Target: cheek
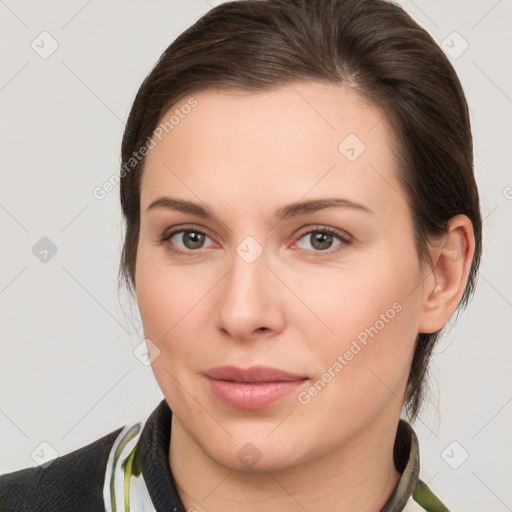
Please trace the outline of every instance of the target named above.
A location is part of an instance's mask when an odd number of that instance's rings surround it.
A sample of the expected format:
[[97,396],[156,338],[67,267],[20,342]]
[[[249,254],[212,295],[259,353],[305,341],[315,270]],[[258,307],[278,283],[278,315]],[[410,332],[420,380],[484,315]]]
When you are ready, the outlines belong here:
[[191,320],[201,306],[200,296],[205,294],[199,290],[194,291],[197,284],[194,280],[194,286],[187,285],[187,278],[164,262],[160,262],[156,251],[141,247],[138,253],[136,278],[137,300],[144,331],[144,337],[156,345],[159,351],[158,356],[152,360],[151,366],[156,380],[167,401],[172,407],[175,414],[184,419],[190,414],[186,405],[190,405],[186,389],[193,389],[189,382],[189,372],[194,363],[194,359],[191,354],[192,346],[186,341],[194,338],[194,332],[199,326]]
[[[323,397],[317,403],[344,403],[348,407],[359,407],[363,404],[383,402],[404,385],[410,366],[417,332],[418,302],[419,287],[413,291],[419,276],[419,265],[413,249],[389,248],[376,252],[355,267],[332,272],[331,276],[302,276],[298,294],[304,298],[304,302],[311,305],[316,318],[309,315],[298,328],[308,340],[310,353],[315,355],[314,366],[315,375],[319,382],[316,391],[312,390],[313,396],[321,390]],[[322,334],[317,328],[313,333],[312,322],[323,329]]]
[[170,306],[175,300],[174,286],[170,285],[161,274],[159,266],[150,264],[143,251],[139,251],[137,265],[136,281],[137,297],[137,301],[144,329],[145,336],[153,340],[158,344],[162,339],[162,335],[174,324],[172,316],[174,310]]
[[187,323],[179,320],[185,317],[196,294],[186,284],[180,274],[173,271],[172,267],[161,261],[160,251],[141,245],[138,249],[136,279],[137,301],[144,329],[144,335],[158,345],[161,351],[167,350],[166,340],[172,338],[176,330]]
[[172,264],[166,258],[164,251],[157,250],[153,247],[141,245],[138,255],[136,277],[137,293],[137,301],[145,336],[157,345],[163,357],[159,358],[153,366],[156,373],[159,366],[164,364],[175,372],[183,373],[183,360],[194,362],[194,351],[201,351],[200,343],[204,343],[204,337],[198,337],[198,333],[204,333],[208,331],[213,335],[211,326],[212,312],[211,298],[214,294],[214,287],[219,281],[219,273],[205,267],[201,269],[193,269],[194,265],[180,267]]
[[[415,315],[417,300],[414,288],[419,276],[418,262],[412,252],[405,258],[391,250],[382,249],[359,261],[355,264],[344,267],[301,272],[300,276],[289,269],[282,268],[280,274],[283,280],[288,283],[302,303],[302,310],[306,313],[293,317],[293,323],[302,322],[301,331],[313,333],[313,329],[317,332],[316,341],[324,340],[323,347],[335,346],[355,338],[363,332],[360,339],[364,339],[365,329],[375,326],[379,332],[391,331],[397,328],[402,329]],[[290,297],[291,302],[297,302],[294,298]]]

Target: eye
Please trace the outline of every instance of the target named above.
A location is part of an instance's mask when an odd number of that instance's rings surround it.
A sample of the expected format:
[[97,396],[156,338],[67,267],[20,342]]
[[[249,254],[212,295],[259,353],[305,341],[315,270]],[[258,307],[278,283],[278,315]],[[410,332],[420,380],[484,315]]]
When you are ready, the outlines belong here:
[[[313,229],[301,234],[298,240],[309,240],[311,248],[305,247],[299,247],[310,251],[315,255],[323,255],[330,254],[351,243],[350,235],[339,231],[329,227],[324,226]],[[182,227],[165,234],[159,241],[159,243],[165,243],[170,251],[180,254],[189,255],[196,253],[200,253],[202,249],[209,248],[205,244],[206,240],[211,238],[202,230],[192,227]],[[337,241],[339,242],[332,246]]]
[[[328,227],[321,227],[306,232],[299,236],[299,241],[303,239],[307,240],[312,248],[313,252],[327,254],[337,251],[339,247],[349,245],[351,241],[348,235]],[[338,244],[333,246],[336,248],[332,250],[333,243],[338,239]],[[305,250],[310,250],[307,246]]]
[[174,252],[181,253],[186,253],[201,252],[198,250],[206,248],[204,245],[206,240],[211,238],[207,234],[200,230],[195,228],[184,229],[186,228],[181,228],[172,231],[159,240],[162,243],[166,243],[169,249]]

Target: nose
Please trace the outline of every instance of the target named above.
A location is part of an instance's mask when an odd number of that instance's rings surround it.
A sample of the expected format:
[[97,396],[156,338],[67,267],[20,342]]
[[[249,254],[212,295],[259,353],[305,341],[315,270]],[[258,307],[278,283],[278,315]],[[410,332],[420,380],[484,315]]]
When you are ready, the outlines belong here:
[[283,286],[270,267],[264,250],[253,262],[241,252],[234,253],[232,267],[223,280],[223,285],[219,291],[219,300],[217,321],[219,328],[227,333],[233,338],[240,341],[247,341],[258,338],[270,338],[282,331],[286,322],[285,317],[283,300],[285,296],[282,290]]

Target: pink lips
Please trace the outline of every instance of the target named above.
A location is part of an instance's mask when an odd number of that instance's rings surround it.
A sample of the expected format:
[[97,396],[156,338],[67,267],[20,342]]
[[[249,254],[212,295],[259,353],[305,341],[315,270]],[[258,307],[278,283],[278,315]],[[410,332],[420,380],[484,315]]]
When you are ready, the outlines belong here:
[[243,369],[232,366],[222,366],[208,370],[205,374],[214,395],[229,406],[241,409],[261,409],[286,396],[303,386],[308,377],[304,375],[299,375],[272,368],[261,366],[255,366],[248,369]]

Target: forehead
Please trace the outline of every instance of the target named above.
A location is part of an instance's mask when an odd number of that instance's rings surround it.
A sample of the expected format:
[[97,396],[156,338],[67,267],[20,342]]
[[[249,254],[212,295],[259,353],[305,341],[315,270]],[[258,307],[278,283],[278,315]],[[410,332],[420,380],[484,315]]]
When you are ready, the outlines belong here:
[[343,85],[314,82],[305,82],[278,87],[261,92],[251,92],[239,90],[205,90],[184,98],[178,102],[162,117],[160,126],[165,128],[158,137],[153,137],[155,145],[146,158],[141,190],[141,203],[147,205],[157,194],[179,190],[192,199],[194,192],[208,195],[225,190],[236,191],[248,198],[264,194],[267,198],[285,191],[290,198],[299,199],[311,190],[328,191],[333,187],[343,186],[348,190],[363,195],[386,180],[395,182],[395,162],[392,146],[395,140],[383,111]]

